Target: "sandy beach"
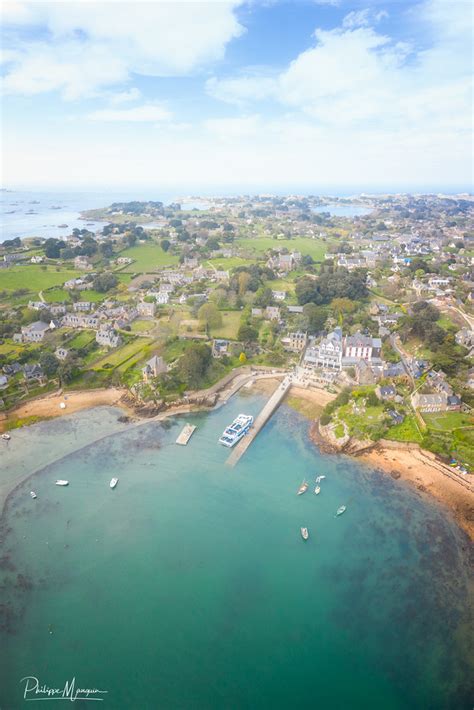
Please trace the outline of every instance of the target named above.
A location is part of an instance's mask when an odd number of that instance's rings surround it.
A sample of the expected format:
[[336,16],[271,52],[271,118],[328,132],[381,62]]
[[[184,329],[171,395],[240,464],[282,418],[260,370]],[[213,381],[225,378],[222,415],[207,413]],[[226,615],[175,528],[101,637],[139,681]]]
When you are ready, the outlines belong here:
[[398,448],[391,449],[380,447],[360,456],[360,460],[401,480],[406,481],[415,486],[423,494],[428,494],[434,497],[451,511],[458,523],[466,532],[473,541],[474,539],[474,492],[446,475],[439,469],[436,461],[432,461],[422,450]]
[[[118,388],[92,390],[74,391],[63,393],[53,393],[24,403],[9,412],[4,420],[0,420],[0,431],[5,431],[8,423],[33,417],[37,417],[41,419],[63,416],[85,409],[103,405],[127,407],[120,401],[126,391]],[[65,408],[60,407],[61,402],[65,404]]]

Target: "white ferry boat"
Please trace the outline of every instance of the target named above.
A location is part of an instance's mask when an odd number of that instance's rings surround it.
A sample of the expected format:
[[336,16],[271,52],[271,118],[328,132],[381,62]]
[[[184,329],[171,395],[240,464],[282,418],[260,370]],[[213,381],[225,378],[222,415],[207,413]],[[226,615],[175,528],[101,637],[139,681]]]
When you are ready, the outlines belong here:
[[110,484],[109,484],[111,489],[114,489],[116,486],[118,482],[118,478],[115,477],[111,479]]
[[228,447],[233,447],[249,430],[254,420],[253,416],[244,414],[239,414],[234,420],[231,425],[226,428],[219,440],[220,443]]
[[59,486],[68,486],[69,482],[66,480],[59,479],[55,481],[55,484]]

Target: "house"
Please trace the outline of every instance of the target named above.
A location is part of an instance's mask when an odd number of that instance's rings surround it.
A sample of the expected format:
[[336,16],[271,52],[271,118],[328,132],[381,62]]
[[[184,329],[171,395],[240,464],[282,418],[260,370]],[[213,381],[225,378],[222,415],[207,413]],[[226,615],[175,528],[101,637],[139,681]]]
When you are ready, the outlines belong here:
[[40,310],[44,309],[48,306],[45,302],[41,301],[31,301],[31,299],[28,303],[28,308],[35,310]]
[[343,340],[341,328],[337,327],[330,333],[317,345],[313,344],[307,348],[304,357],[304,363],[305,367],[319,367],[324,369],[341,370],[342,366]]
[[89,260],[90,259],[86,256],[76,256],[74,260],[74,268],[80,270],[91,270],[93,267]]
[[127,265],[133,263],[134,260],[128,257],[118,257],[115,261],[116,264],[119,265]]
[[230,344],[228,340],[218,339],[214,339],[212,345],[212,356],[215,358],[219,358],[229,353]]
[[469,349],[474,346],[474,330],[464,327],[456,333],[455,338],[457,344]]
[[277,301],[284,301],[286,297],[286,291],[274,290],[272,290],[272,294],[273,298]]
[[380,358],[380,354],[382,345],[380,338],[373,338],[370,336],[366,336],[359,332],[358,331],[355,335],[346,337],[344,344],[344,357],[353,360],[363,359],[369,362],[374,358]]
[[98,328],[99,324],[99,318],[97,314],[82,314],[66,313],[63,317],[61,322],[62,326],[66,327],[81,328],[90,328],[94,329]]
[[0,390],[1,390],[5,389],[8,385],[8,376],[3,374],[4,375],[0,374]]
[[254,317],[263,317],[263,310],[260,308],[252,308],[251,312],[251,316]]
[[462,402],[459,396],[452,394],[454,395],[448,395],[447,400],[447,410],[450,411],[460,411],[462,403]]
[[265,316],[267,319],[274,320],[279,320],[280,318],[280,308],[276,306],[267,306],[265,310]]
[[303,314],[303,306],[288,306],[287,309],[289,313],[296,314]]
[[23,373],[24,377],[27,381],[31,381],[35,380],[41,383],[45,380],[44,374],[40,365],[38,363],[34,364],[25,364],[23,368]]
[[167,366],[162,357],[155,355],[148,361],[142,369],[142,373],[144,381],[148,383],[149,379],[156,378],[160,374],[167,371]]
[[392,418],[393,422],[395,425],[403,423],[404,419],[404,415],[394,410],[389,410],[388,413],[391,418]]
[[49,325],[41,321],[36,321],[26,326],[22,327],[21,330],[22,342],[41,342],[49,329]]
[[431,413],[436,412],[446,411],[448,398],[445,393],[427,394],[421,394],[417,392],[412,397],[412,404],[414,408],[421,412]]
[[39,264],[43,262],[44,261],[44,257],[39,255],[34,255],[36,256],[32,256],[30,260],[32,264]]
[[117,347],[122,341],[121,337],[116,332],[111,326],[103,326],[97,331],[95,340],[99,345],[111,348]]
[[50,313],[54,316],[62,315],[66,313],[66,306],[62,304],[50,304],[49,309]]
[[396,394],[396,389],[392,384],[387,386],[378,386],[375,391],[378,398],[382,400],[391,400],[395,398]]
[[396,363],[390,363],[386,364],[383,373],[383,377],[387,378],[406,377],[407,374],[404,367],[402,362],[400,361]]
[[91,310],[92,304],[91,302],[85,301],[78,301],[73,304],[73,308],[74,312],[86,312]]
[[155,315],[156,307],[156,303],[152,302],[141,301],[137,305],[137,311],[139,315],[144,316],[152,317]]
[[76,290],[80,291],[94,288],[92,282],[88,282],[80,278],[70,279],[64,283],[64,288],[67,290]]
[[170,296],[170,292],[159,291],[161,292],[156,293],[155,297],[156,303],[160,305],[164,305],[168,304]]
[[69,350],[65,348],[59,347],[55,350],[55,355],[57,359],[61,360],[65,360],[69,354]]
[[301,352],[305,349],[307,342],[307,335],[305,332],[298,331],[294,332],[291,332],[284,338],[281,341],[285,350],[288,350],[292,352]]

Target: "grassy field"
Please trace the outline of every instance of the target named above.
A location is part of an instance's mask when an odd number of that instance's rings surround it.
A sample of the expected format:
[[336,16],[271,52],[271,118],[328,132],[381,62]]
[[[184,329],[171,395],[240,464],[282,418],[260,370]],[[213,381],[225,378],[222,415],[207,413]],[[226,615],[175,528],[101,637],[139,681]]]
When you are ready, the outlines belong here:
[[422,414],[423,418],[429,428],[444,431],[450,431],[462,427],[474,427],[474,417],[468,414],[461,412],[442,412],[444,413]]
[[270,249],[277,249],[285,247],[290,251],[298,251],[305,255],[310,255],[316,261],[322,261],[330,243],[319,239],[315,239],[300,237],[296,237],[292,239],[280,239],[276,240],[270,237],[256,237],[252,238],[238,238],[235,242],[236,246],[258,253],[262,253]]
[[382,405],[363,407],[360,413],[354,413],[352,405],[350,403],[339,408],[338,413],[339,419],[344,421],[348,426],[350,435],[359,438],[366,436],[370,437],[374,429],[381,423],[385,416],[385,413]]
[[95,338],[95,332],[88,330],[84,330],[77,333],[72,340],[68,341],[65,345],[66,348],[71,349],[78,349],[83,348],[90,344]]
[[420,443],[422,439],[418,428],[417,427],[416,420],[414,415],[408,415],[401,424],[398,424],[390,428],[384,436],[384,438],[391,440],[398,441],[415,442]]
[[163,251],[158,244],[151,244],[136,246],[129,248],[120,253],[120,256],[132,258],[134,262],[126,267],[122,273],[150,272],[151,273],[164,266],[175,264],[178,262],[178,257],[172,254]]
[[63,289],[59,288],[54,288],[43,292],[43,297],[46,302],[50,303],[54,303],[66,301],[70,301],[69,292]]
[[142,333],[151,330],[155,325],[154,321],[142,320],[136,320],[131,323],[131,333]]
[[97,370],[102,368],[106,365],[108,365],[115,368],[127,361],[135,355],[142,352],[152,341],[150,339],[138,338],[125,343],[101,357],[92,364],[92,369]]
[[237,335],[241,320],[241,311],[222,311],[221,314],[223,319],[223,323],[221,327],[211,329],[211,336],[214,338],[226,338],[234,340],[237,340]]
[[15,266],[8,269],[0,271],[0,290],[15,290],[25,288],[31,291],[36,292],[56,286],[62,285],[66,281],[79,276],[79,272],[68,270],[56,271],[56,267],[51,266],[47,266],[45,271],[40,265],[31,264],[24,266]]
[[207,261],[206,264],[212,267],[213,266],[217,269],[226,271],[230,270],[239,266],[244,266],[249,265],[255,263],[255,259],[245,259],[241,257],[230,257],[228,258],[218,258],[212,259]]

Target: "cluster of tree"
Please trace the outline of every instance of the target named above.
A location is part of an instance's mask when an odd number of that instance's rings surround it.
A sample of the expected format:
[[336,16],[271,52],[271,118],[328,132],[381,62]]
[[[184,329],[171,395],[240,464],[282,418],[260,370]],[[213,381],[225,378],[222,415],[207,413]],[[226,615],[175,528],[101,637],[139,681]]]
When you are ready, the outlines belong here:
[[258,289],[263,286],[265,281],[275,279],[275,274],[271,269],[265,266],[254,265],[237,267],[234,271],[230,283],[230,287],[241,295],[244,295],[246,291],[257,292]]
[[322,267],[320,275],[315,279],[304,277],[297,282],[295,289],[299,304],[302,305],[309,303],[322,304],[328,304],[336,298],[346,298],[355,301],[359,301],[365,299],[368,294],[366,283],[367,273],[365,269],[358,269],[351,272],[344,268],[339,268],[335,269],[330,265]]
[[127,214],[135,214],[139,215],[143,214],[160,215],[164,214],[163,203],[159,201],[148,201],[144,202],[136,201],[131,201],[129,202],[115,202],[110,206],[109,211],[114,212],[123,212]]
[[210,347],[203,343],[193,343],[181,357],[176,368],[180,378],[189,388],[198,388],[201,384],[207,373],[212,360],[212,352]]
[[118,279],[116,275],[109,272],[99,273],[94,279],[93,282],[93,286],[95,290],[102,293],[107,292],[113,288],[118,285]]
[[6,248],[18,248],[22,246],[21,240],[18,236],[17,238],[11,239],[10,239],[3,241],[2,246]]
[[340,407],[348,403],[350,399],[351,391],[349,388],[346,388],[340,392],[335,399],[328,403],[325,407],[321,415],[320,420],[321,425],[325,426],[330,423],[333,413]]

